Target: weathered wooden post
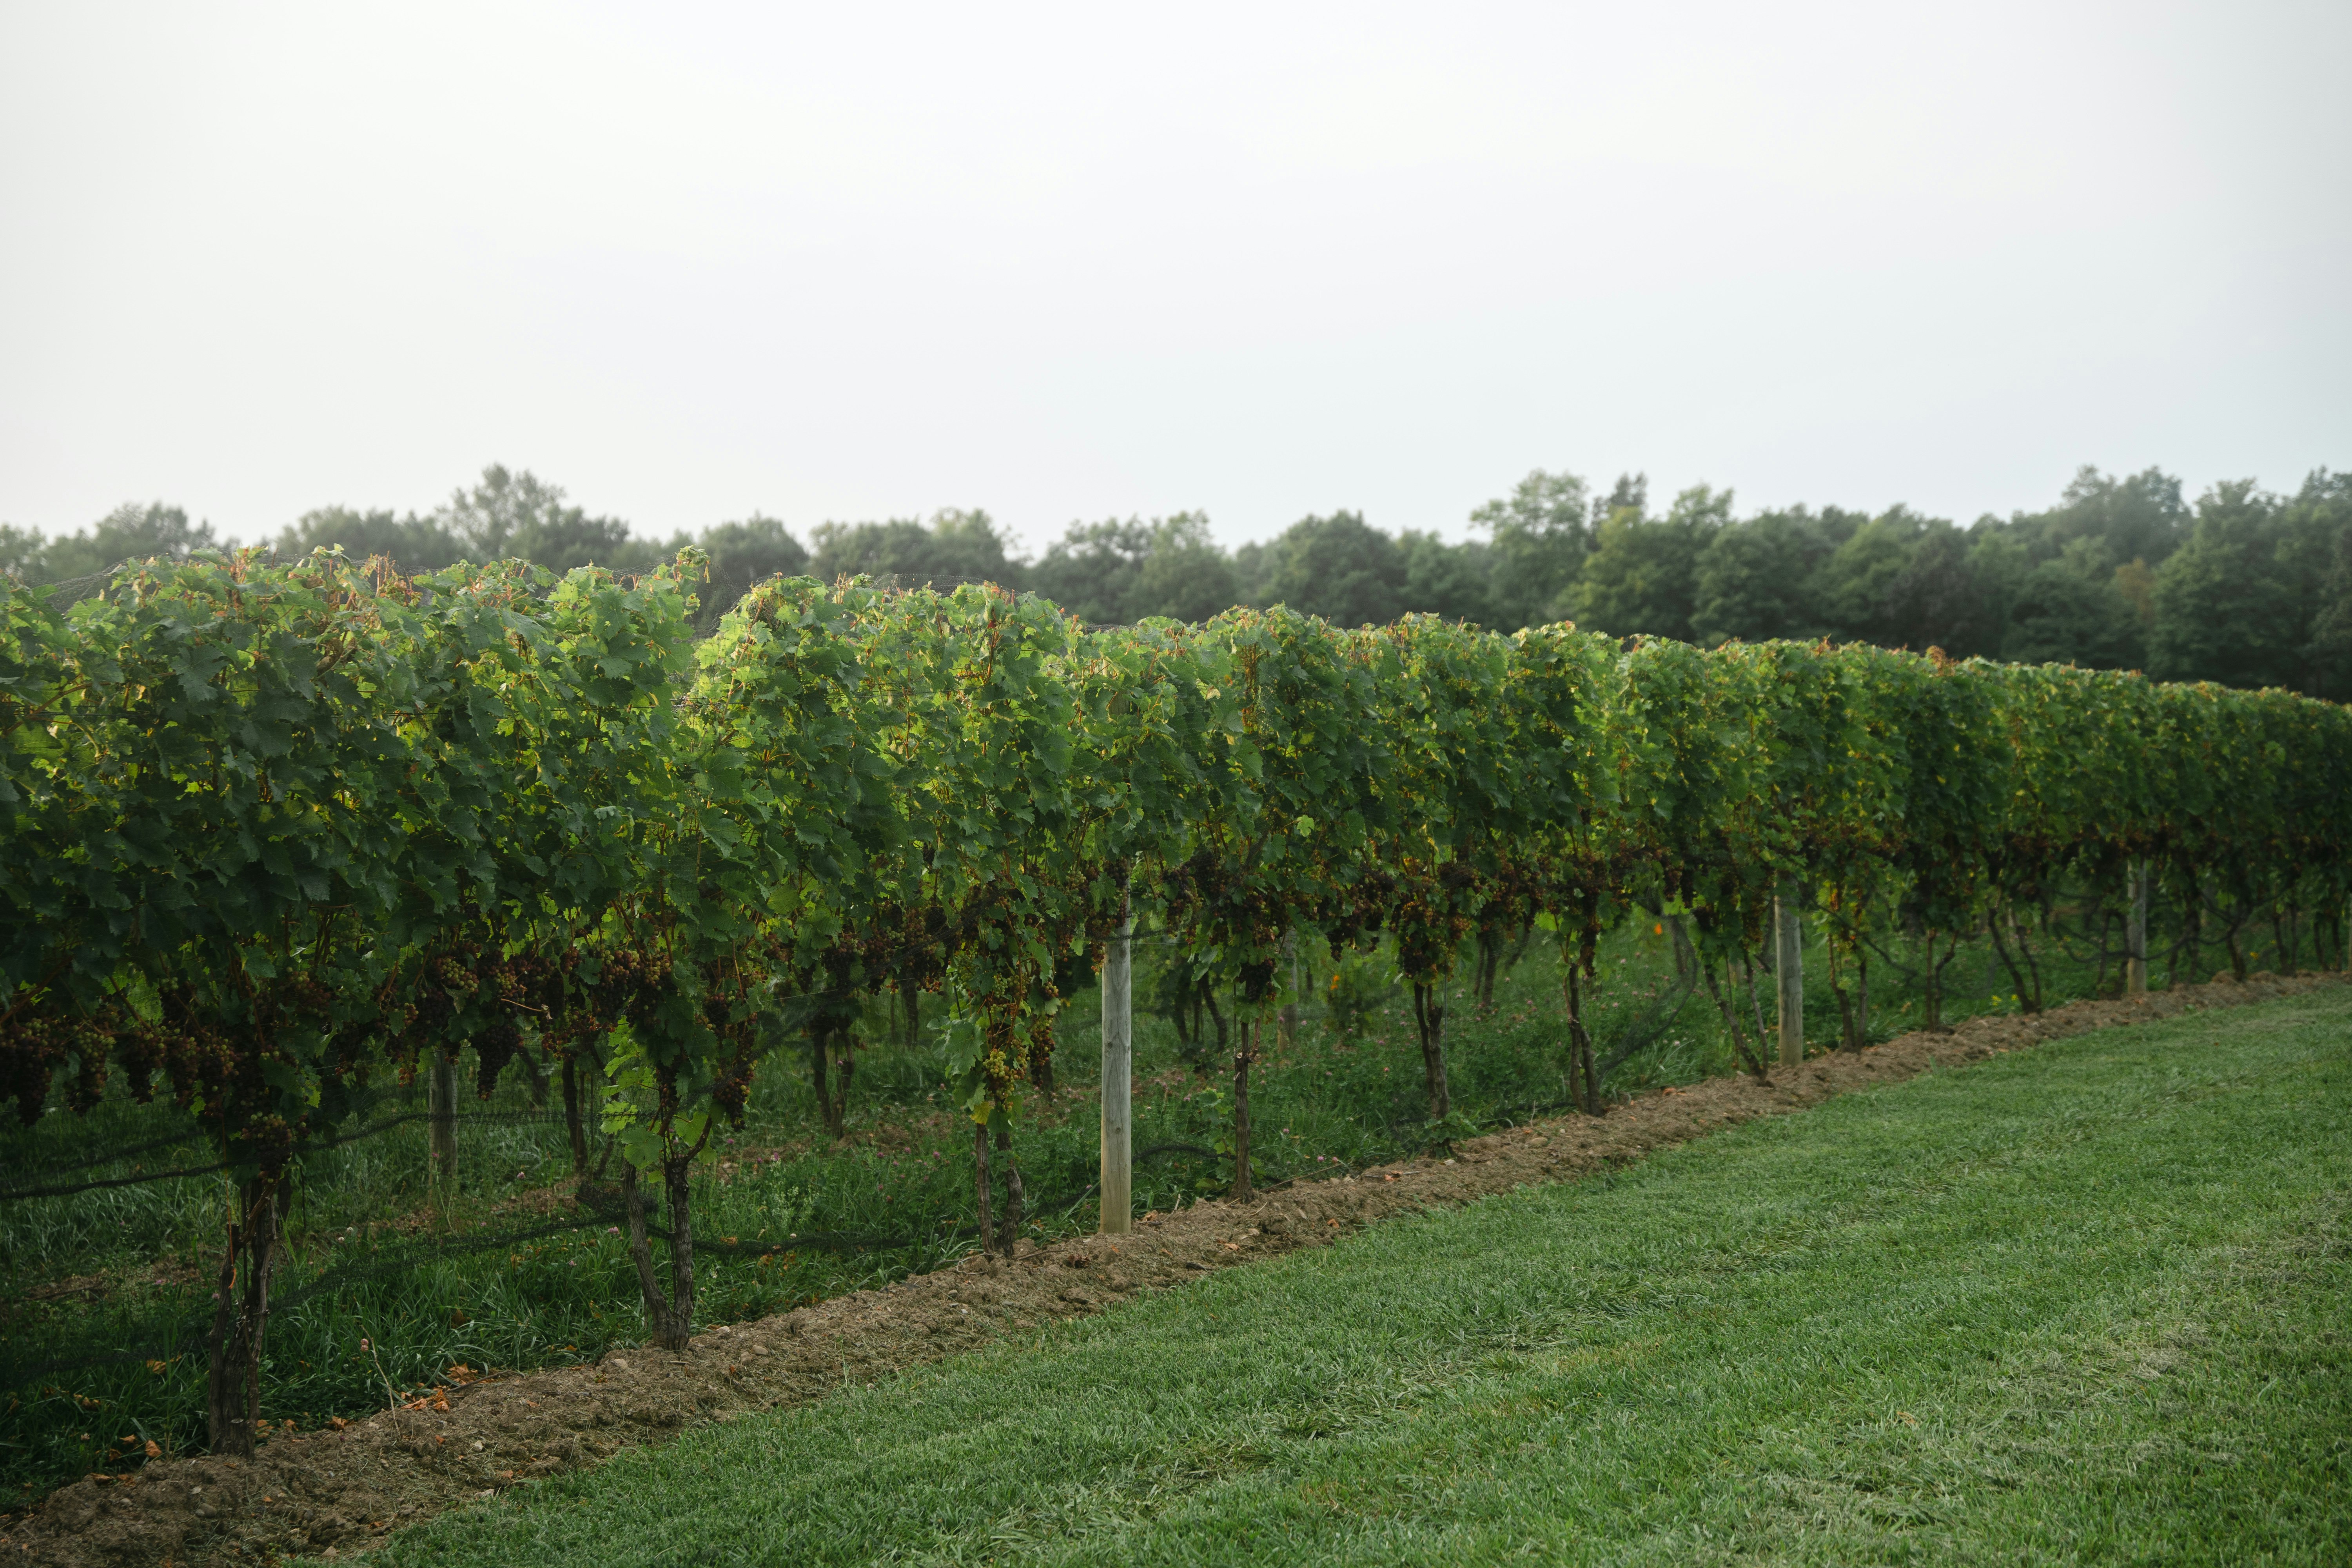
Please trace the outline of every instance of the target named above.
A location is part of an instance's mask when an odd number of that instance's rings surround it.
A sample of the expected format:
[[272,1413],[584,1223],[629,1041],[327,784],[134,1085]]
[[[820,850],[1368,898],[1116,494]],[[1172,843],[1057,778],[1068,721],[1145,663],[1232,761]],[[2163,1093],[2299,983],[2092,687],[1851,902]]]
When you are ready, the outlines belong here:
[[1775,899],[1776,933],[1775,976],[1777,981],[1780,1057],[1783,1066],[1801,1066],[1804,1057],[1801,964],[1802,928],[1796,879],[1783,877]]
[[455,1054],[446,1047],[435,1047],[427,1062],[428,1166],[430,1181],[436,1185],[448,1185],[455,1182],[457,1163],[455,1123],[457,1089]]
[[1132,1014],[1131,951],[1133,922],[1131,906],[1123,900],[1120,926],[1107,946],[1100,984],[1101,1005],[1101,1076],[1100,1231],[1119,1236],[1129,1232],[1132,1222],[1131,1177],[1131,1092]]
[[1298,937],[1295,927],[1285,931],[1284,954],[1290,967],[1290,992],[1277,1013],[1277,1044],[1286,1048],[1295,1047],[1299,1016],[1300,972]]
[[2126,993],[2128,997],[2142,997],[2147,994],[2147,927],[2149,900],[2150,866],[2145,859],[2133,860],[2129,873],[2130,901],[2126,925]]

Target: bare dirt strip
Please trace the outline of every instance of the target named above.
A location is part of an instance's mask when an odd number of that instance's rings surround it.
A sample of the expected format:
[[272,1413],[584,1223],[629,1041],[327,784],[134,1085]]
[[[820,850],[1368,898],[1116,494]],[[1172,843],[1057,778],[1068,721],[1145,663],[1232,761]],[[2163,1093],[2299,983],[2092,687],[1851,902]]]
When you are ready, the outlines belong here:
[[186,1568],[293,1554],[351,1556],[401,1525],[527,1481],[596,1464],[627,1446],[664,1442],[692,1425],[807,1403],[891,1373],[1290,1248],[1322,1245],[1383,1216],[1588,1173],[1741,1121],[1807,1109],[1844,1092],[2091,1030],[2291,995],[2339,981],[2337,974],[2284,979],[2266,975],[2161,992],[2137,1001],[2080,1002],[2038,1015],[1974,1019],[1946,1034],[1912,1033],[1863,1052],[1824,1054],[1763,1084],[1741,1076],[1647,1094],[1597,1119],[1570,1116],[1459,1143],[1454,1153],[1270,1190],[1253,1204],[1207,1203],[1145,1219],[1129,1237],[1091,1237],[1022,1249],[1013,1262],[974,1257],[938,1272],[698,1336],[686,1352],[618,1352],[585,1365],[461,1381],[406,1408],[266,1443],[253,1460],[158,1458],[131,1472],[92,1476],[60,1489],[27,1513],[0,1516],[0,1563]]

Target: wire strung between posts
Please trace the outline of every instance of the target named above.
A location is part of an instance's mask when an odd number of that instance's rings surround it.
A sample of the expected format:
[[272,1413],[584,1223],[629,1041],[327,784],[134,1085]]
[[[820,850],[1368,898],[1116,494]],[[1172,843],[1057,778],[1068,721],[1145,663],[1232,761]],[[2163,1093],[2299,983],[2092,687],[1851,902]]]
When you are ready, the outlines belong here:
[[[17,1201],[72,1195],[78,1193],[217,1173],[233,1169],[236,1163],[224,1161],[209,1164],[93,1180],[83,1183],[0,1191],[0,1201]],[[437,1113],[428,1110],[405,1112],[363,1130],[331,1139],[309,1141],[290,1146],[287,1152],[290,1156],[321,1152],[374,1137],[404,1124],[436,1119]],[[446,1121],[558,1124],[562,1119],[550,1113],[531,1111],[503,1112],[488,1111],[446,1116]],[[122,1153],[59,1169],[89,1169],[117,1163],[130,1155]],[[148,1147],[171,1147],[192,1140],[184,1138]]]

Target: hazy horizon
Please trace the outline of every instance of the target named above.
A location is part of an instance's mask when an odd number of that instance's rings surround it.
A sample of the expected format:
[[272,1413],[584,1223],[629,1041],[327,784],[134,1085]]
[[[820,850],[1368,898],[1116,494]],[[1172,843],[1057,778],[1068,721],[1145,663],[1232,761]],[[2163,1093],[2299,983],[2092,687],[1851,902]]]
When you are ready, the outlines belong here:
[[0,260],[0,522],[69,533],[124,501],[168,500],[249,542],[326,504],[429,510],[492,460],[532,470],[652,537],[761,510],[790,525],[985,507],[1034,556],[1072,520],[1204,510],[1228,546],[1334,509],[1461,538],[1468,511],[1535,468],[1734,488],[1743,511],[1802,501],[1971,519],[2051,505],[2080,464],[2293,489],[2312,467],[2350,461],[2352,110],[2330,76],[2352,36],[2341,5],[1998,6],[1933,16],[1839,5],[1582,14],[1546,8],[1192,10],[1176,23],[1085,10],[782,15],[756,7],[16,7],[0,18],[0,199],[13,238]]

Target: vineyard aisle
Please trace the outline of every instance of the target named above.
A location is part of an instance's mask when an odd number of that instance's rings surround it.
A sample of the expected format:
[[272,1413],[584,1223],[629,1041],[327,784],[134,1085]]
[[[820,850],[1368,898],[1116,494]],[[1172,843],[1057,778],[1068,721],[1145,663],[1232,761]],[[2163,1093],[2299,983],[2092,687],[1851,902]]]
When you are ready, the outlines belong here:
[[[2224,985],[1975,1024],[1777,1071],[1770,1089],[1731,1079],[1461,1146],[1459,1157],[1276,1192],[1247,1210],[1216,1205],[1002,1265],[992,1260],[699,1338],[686,1356],[642,1355],[465,1388],[436,1408],[271,1445],[246,1468],[208,1459],[152,1465],[136,1486],[78,1484],[9,1531],[40,1561],[99,1563],[364,1546],[383,1563],[860,1562],[886,1556],[1147,1562],[1784,1559],[1822,1562],[2100,1557],[2340,1562],[2352,1548],[2352,988],[2331,981]],[[400,1529],[463,1496],[473,1505]]]
[[386,1554],[395,1563],[859,1562],[893,1554],[1097,1561],[1448,1561],[1510,1557],[1525,1547],[1591,1559],[1766,1555],[1843,1563],[1915,1555],[2006,1560],[2056,1555],[2343,1561],[2352,1539],[2344,1412],[2352,1409],[2346,1201],[2352,1178],[2352,998],[2334,987],[2311,999],[2093,1036],[1747,1126],[1598,1182],[1545,1187],[1375,1230],[1003,1351],[791,1414],[716,1428],[512,1505],[444,1520]]

